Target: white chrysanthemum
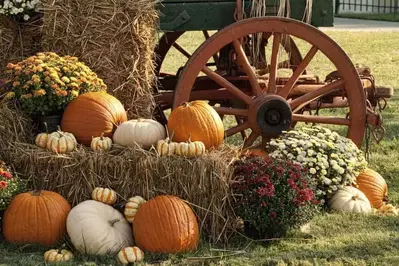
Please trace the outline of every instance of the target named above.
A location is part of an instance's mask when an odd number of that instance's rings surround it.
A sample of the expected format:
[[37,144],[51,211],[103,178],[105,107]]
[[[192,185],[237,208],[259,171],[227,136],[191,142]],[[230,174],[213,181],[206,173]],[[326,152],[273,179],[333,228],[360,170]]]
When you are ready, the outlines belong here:
[[318,189],[324,192],[320,195],[328,195],[334,191],[336,187],[350,185],[355,179],[359,172],[363,170],[367,165],[364,155],[351,140],[340,136],[340,135],[327,129],[319,127],[313,127],[309,128],[305,127],[298,130],[293,130],[283,134],[278,138],[273,140],[268,146],[270,157],[275,158],[283,158],[293,160],[306,167],[311,169],[310,173],[318,183]]
[[[310,174],[316,174],[316,172],[317,172],[315,168],[310,168],[309,171]],[[310,165],[310,166],[314,166],[312,165],[314,164]]]

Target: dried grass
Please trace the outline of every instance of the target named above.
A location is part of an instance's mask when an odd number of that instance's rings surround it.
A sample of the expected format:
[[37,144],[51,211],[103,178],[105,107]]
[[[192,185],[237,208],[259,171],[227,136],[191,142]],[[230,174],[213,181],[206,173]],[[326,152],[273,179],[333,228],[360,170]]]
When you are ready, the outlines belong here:
[[235,218],[229,202],[230,198],[229,184],[232,177],[232,171],[230,164],[235,156],[235,151],[226,147],[221,150],[213,151],[202,157],[190,159],[179,157],[160,157],[153,151],[146,151],[139,148],[124,148],[116,147],[107,153],[98,153],[82,146],[76,151],[66,155],[57,155],[43,150],[33,145],[33,136],[31,129],[31,121],[19,112],[3,104],[0,108],[0,152],[0,158],[12,164],[19,174],[25,179],[29,180],[33,188],[45,189],[60,192],[73,206],[90,198],[92,190],[97,186],[110,187],[118,192],[120,201],[125,200],[135,195],[140,195],[148,199],[160,194],[168,194],[175,195],[187,201],[193,208],[199,219],[202,236],[206,236],[210,242],[226,242],[235,224]]
[[61,0],[57,1],[51,0],[43,0],[44,11],[43,34],[43,46],[46,50],[50,50],[63,55],[67,54],[76,56],[85,63],[102,78],[109,88],[109,92],[121,100],[128,112],[129,118],[142,117],[151,117],[154,105],[152,94],[153,87],[155,83],[153,57],[153,51],[156,44],[156,35],[158,24],[158,13],[155,7],[157,0],[116,0],[112,1],[104,0]]
[[0,78],[4,78],[4,71],[8,62],[16,63],[27,57],[35,54],[41,50],[41,21],[40,16],[34,18],[28,23],[20,23],[3,15],[0,15]]

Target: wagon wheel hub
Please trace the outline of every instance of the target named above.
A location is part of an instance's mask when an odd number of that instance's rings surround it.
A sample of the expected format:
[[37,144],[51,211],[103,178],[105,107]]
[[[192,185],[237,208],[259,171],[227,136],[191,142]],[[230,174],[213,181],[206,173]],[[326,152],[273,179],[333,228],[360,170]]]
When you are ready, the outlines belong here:
[[248,118],[252,129],[258,133],[264,136],[274,137],[289,129],[292,121],[292,112],[290,106],[286,100],[280,96],[276,95],[259,95],[254,101],[249,108],[249,114]]

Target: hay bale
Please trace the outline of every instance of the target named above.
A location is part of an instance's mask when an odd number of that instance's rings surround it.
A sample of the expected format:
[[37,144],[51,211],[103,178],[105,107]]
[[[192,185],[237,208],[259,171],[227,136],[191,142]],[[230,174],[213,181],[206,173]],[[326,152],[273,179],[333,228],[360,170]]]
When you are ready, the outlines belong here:
[[77,0],[62,0],[58,1],[48,0],[42,0],[44,12],[43,33],[43,46],[46,50],[50,50],[62,55],[72,55],[76,56],[91,68],[107,84],[110,93],[117,97],[124,105],[130,118],[142,117],[149,118],[152,114],[154,103],[152,91],[155,82],[154,75],[153,52],[156,42],[156,31],[158,23],[158,13],[155,8],[157,0],[87,0],[83,1]]
[[81,147],[75,152],[65,155],[57,155],[43,150],[33,145],[33,134],[29,131],[31,122],[19,112],[7,106],[1,106],[0,111],[0,125],[6,125],[0,127],[0,158],[12,164],[22,178],[31,181],[29,182],[33,187],[60,192],[73,206],[90,198],[92,190],[97,186],[111,187],[117,191],[121,199],[125,200],[135,195],[140,195],[148,199],[160,194],[168,194],[177,196],[187,201],[193,208],[199,219],[202,235],[207,237],[212,242],[224,242],[228,239],[235,222],[233,212],[229,203],[230,199],[229,183],[232,177],[232,171],[230,163],[236,152],[227,148],[218,151],[214,151],[202,157],[189,159],[180,157],[159,157],[152,151],[146,151],[139,148],[123,148],[117,147],[106,153],[96,153],[85,147]]
[[16,63],[30,56],[35,54],[41,50],[41,15],[34,17],[28,22],[19,22],[4,15],[0,15],[0,78],[4,78],[6,63]]

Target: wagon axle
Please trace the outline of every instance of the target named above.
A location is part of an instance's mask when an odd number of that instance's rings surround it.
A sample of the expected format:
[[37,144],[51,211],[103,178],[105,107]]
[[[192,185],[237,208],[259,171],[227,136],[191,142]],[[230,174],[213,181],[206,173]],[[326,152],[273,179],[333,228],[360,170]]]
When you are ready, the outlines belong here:
[[252,128],[259,134],[266,137],[272,137],[277,136],[283,132],[289,129],[292,121],[292,114],[290,106],[285,99],[277,95],[261,95],[254,99],[254,103],[249,106],[248,116],[248,120]]

